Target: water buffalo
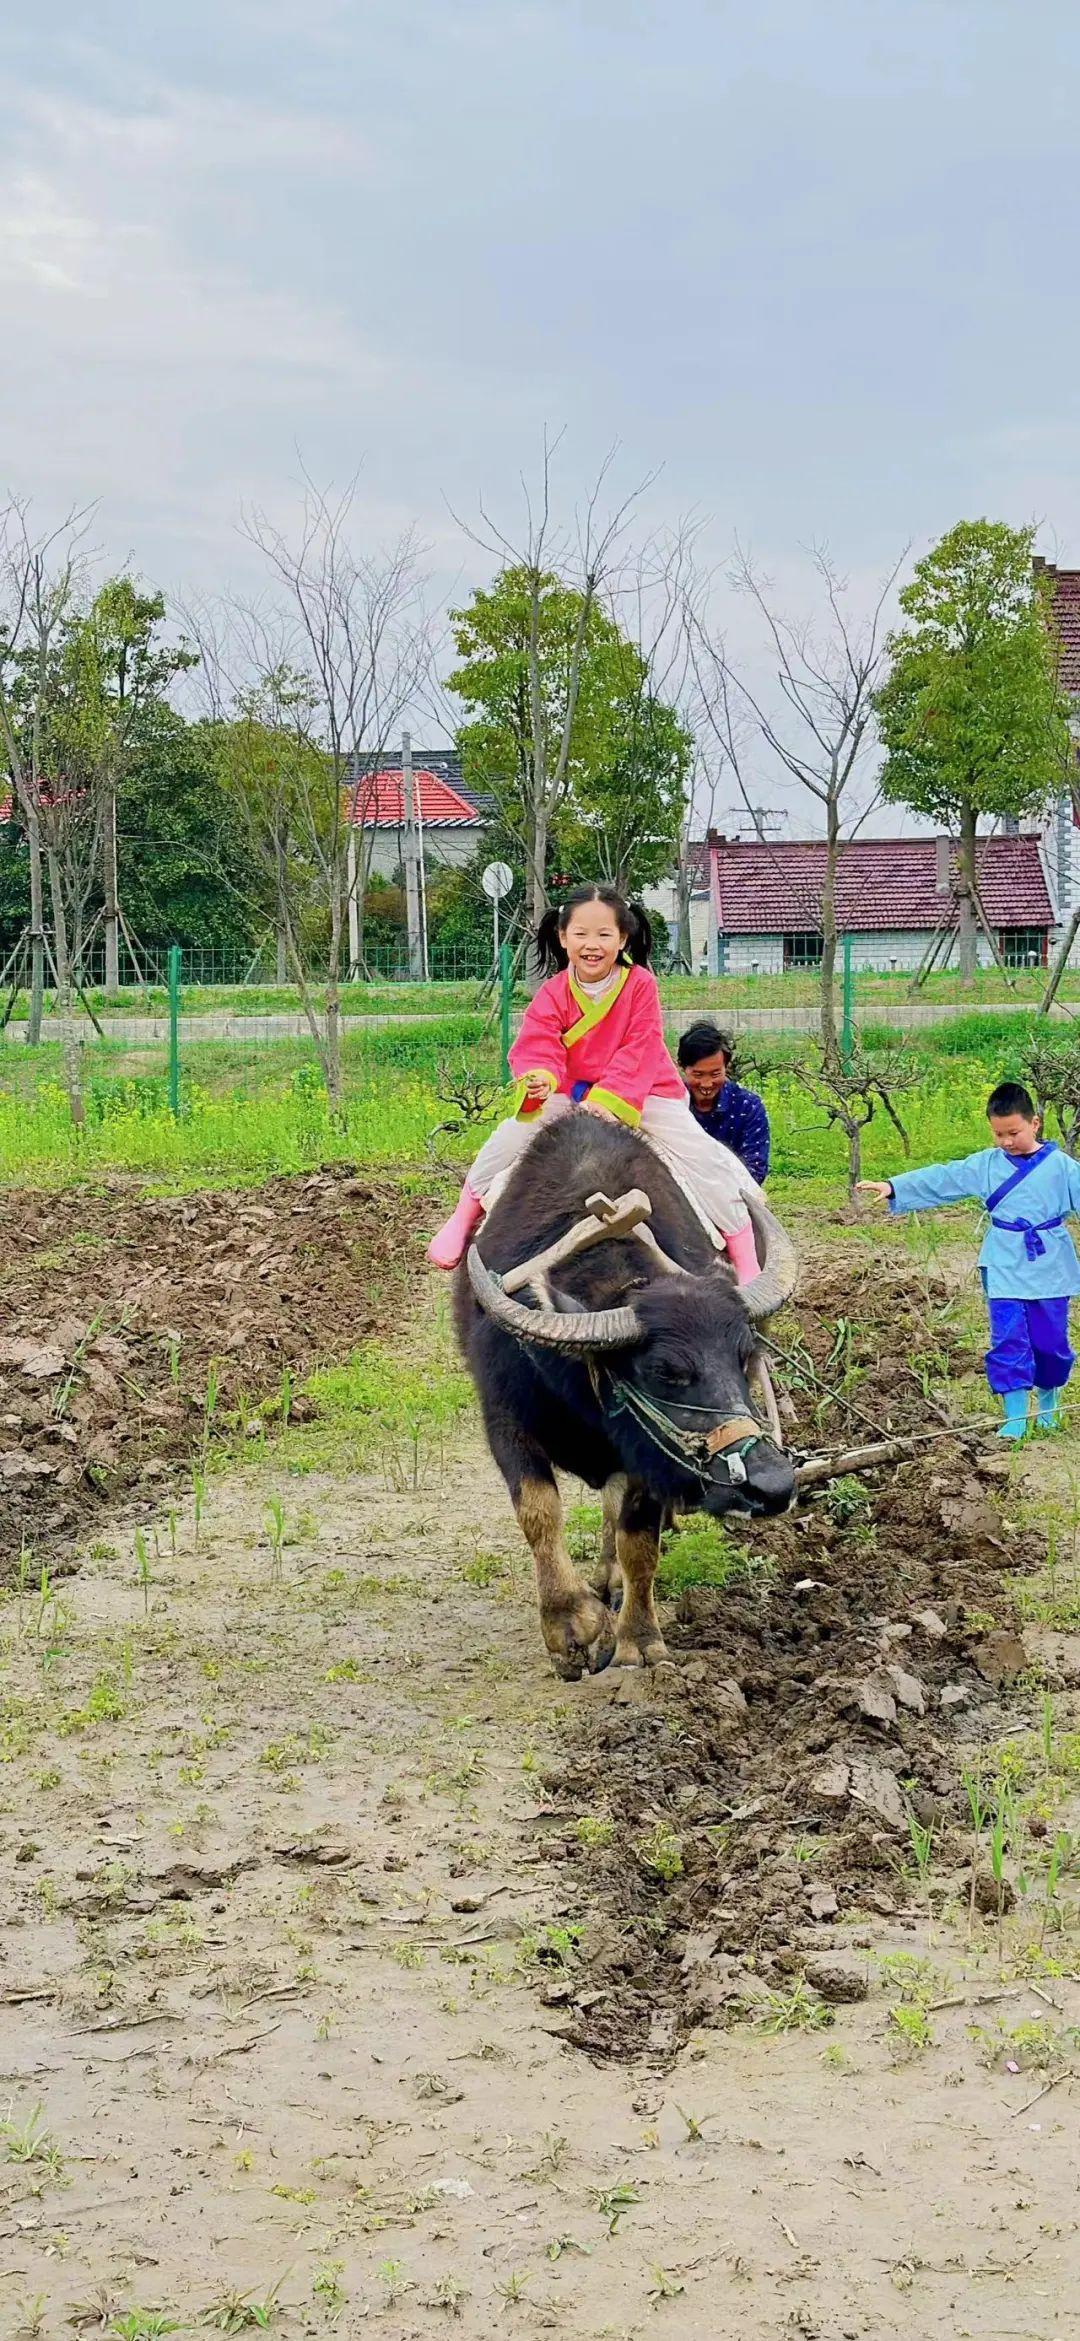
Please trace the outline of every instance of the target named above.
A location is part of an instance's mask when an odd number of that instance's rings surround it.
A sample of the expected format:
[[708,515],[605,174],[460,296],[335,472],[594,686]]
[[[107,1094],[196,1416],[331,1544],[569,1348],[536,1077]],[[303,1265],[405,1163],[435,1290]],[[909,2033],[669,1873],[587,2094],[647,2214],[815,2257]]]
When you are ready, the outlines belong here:
[[[652,1591],[662,1525],[670,1510],[780,1512],[788,1507],[795,1487],[792,1463],[756,1417],[747,1382],[756,1347],[754,1325],[781,1305],[795,1285],[795,1254],[777,1223],[755,1198],[760,1274],[739,1292],[692,1207],[652,1148],[634,1132],[580,1111],[539,1132],[493,1208],[455,1279],[457,1338],[480,1397],[488,1441],[534,1557],[542,1632],[556,1671],[569,1680],[608,1664],[654,1665],[665,1653]],[[651,1248],[632,1234],[602,1242],[555,1270],[538,1306],[506,1294],[501,1281],[580,1222],[595,1191],[612,1196],[643,1189],[651,1204]],[[583,1584],[567,1551],[554,1466],[604,1490],[623,1593],[617,1625],[599,1587]]]

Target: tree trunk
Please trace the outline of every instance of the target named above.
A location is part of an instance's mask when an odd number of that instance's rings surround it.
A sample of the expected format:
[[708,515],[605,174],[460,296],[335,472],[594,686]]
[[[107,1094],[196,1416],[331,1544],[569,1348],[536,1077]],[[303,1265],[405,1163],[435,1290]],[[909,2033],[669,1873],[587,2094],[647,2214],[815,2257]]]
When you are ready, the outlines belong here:
[[302,1006],[329,1096],[331,1089],[331,1069],[327,1046],[326,1029],[311,994],[307,972],[299,952],[287,909],[284,913],[284,932],[288,957]]
[[824,1070],[833,1074],[840,1072],[840,1049],[836,1021],[835,978],[837,943],[836,886],[839,851],[839,806],[831,799],[827,806],[826,859],[821,902],[821,913],[823,942],[820,981],[820,1030]]
[[527,846],[528,864],[526,875],[528,924],[534,933],[547,908],[546,867],[548,840],[548,814],[545,806],[533,806]]
[[847,1132],[849,1157],[848,1175],[849,1191],[849,1199],[853,1196],[857,1182],[861,1179],[862,1173],[861,1143],[862,1139],[862,1125],[855,1123],[848,1126]]
[[961,980],[970,980],[977,971],[977,928],[975,910],[976,872],[976,841],[977,817],[973,808],[966,804],[961,807],[959,853],[959,969]]
[[31,982],[26,1040],[29,1045],[38,1045],[41,1040],[44,999],[44,884],[39,812],[24,801],[24,816],[26,824],[29,854],[31,954]]
[[285,910],[287,878],[286,843],[280,828],[275,839],[276,930],[275,939],[276,954],[275,963],[276,982],[283,986],[287,981],[288,948]]
[[528,759],[526,844],[528,857],[526,876],[526,908],[528,921],[534,933],[547,907],[546,868],[550,814],[546,727],[540,671],[539,631],[541,582],[538,570],[530,576],[527,660],[530,748]]
[[276,924],[275,941],[275,979],[278,986],[286,986],[288,979],[287,942],[283,924],[278,920]]
[[103,872],[105,963],[105,989],[107,996],[115,995],[120,989],[119,951],[120,924],[119,920],[116,789],[111,772],[106,781],[103,815]]
[[80,1047],[75,1028],[75,1014],[69,942],[59,857],[56,849],[51,843],[47,852],[53,926],[53,940],[64,1069],[72,1123],[78,1128],[85,1124]]
[[342,1111],[342,1063],[339,977],[342,928],[341,872],[335,869],[331,909],[330,951],[326,997],[326,1084],[331,1115],[339,1119]]

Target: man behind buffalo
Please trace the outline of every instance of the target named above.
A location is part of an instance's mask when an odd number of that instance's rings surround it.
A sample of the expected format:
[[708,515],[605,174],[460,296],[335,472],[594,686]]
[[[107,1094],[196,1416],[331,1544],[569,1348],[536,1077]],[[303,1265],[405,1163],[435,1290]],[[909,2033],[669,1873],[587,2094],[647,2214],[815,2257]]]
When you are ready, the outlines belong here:
[[732,1079],[729,1071],[735,1053],[732,1038],[708,1020],[695,1023],[679,1038],[677,1060],[689,1093],[691,1110],[704,1130],[738,1157],[758,1183],[763,1185],[769,1168],[770,1130],[766,1109],[761,1096]]

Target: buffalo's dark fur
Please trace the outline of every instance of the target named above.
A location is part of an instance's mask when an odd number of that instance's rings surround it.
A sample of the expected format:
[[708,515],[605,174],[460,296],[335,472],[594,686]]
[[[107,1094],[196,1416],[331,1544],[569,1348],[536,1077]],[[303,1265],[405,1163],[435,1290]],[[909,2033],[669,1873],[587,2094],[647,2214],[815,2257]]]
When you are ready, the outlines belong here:
[[[455,1284],[455,1317],[460,1344],[480,1395],[489,1442],[515,1502],[525,1478],[552,1479],[552,1465],[598,1488],[616,1473],[627,1473],[658,1518],[666,1505],[722,1511],[742,1502],[719,1467],[706,1488],[694,1473],[665,1456],[625,1411],[614,1406],[605,1379],[608,1368],[643,1391],[685,1429],[701,1432],[727,1417],[752,1412],[746,1377],[755,1344],[750,1321],[712,1242],[665,1166],[636,1133],[578,1112],[539,1132],[481,1231],[478,1248],[486,1264],[502,1274],[543,1250],[585,1214],[588,1195],[601,1190],[613,1198],[633,1187],[646,1189],[652,1204],[651,1228],[661,1248],[688,1272],[676,1278],[658,1270],[645,1247],[632,1236],[600,1245],[558,1270],[552,1284],[562,1305],[598,1309],[630,1301],[640,1321],[641,1339],[634,1347],[599,1360],[600,1400],[582,1358],[526,1346],[479,1309],[462,1266]],[[778,1509],[791,1495],[787,1462],[764,1440],[758,1466],[763,1507]],[[751,1460],[749,1498],[756,1494]]]

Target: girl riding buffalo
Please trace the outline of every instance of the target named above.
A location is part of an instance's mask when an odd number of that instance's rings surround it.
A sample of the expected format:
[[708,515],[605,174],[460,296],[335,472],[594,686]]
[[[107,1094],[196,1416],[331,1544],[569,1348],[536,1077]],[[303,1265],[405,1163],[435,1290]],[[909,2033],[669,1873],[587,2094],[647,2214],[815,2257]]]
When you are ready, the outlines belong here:
[[514,1165],[540,1124],[575,1107],[640,1129],[684,1186],[728,1255],[739,1282],[749,1282],[758,1272],[754,1237],[744,1193],[747,1175],[726,1148],[716,1143],[693,1117],[683,1080],[664,1043],[658,985],[649,967],[652,933],[645,912],[607,885],[579,885],[541,921],[536,940],[538,963],[550,971],[527,1009],[509,1061],[517,1082],[514,1114],[498,1126],[474,1160],[455,1211],[430,1244],[427,1257],[435,1266],[451,1270],[462,1258],[493,1187]]

